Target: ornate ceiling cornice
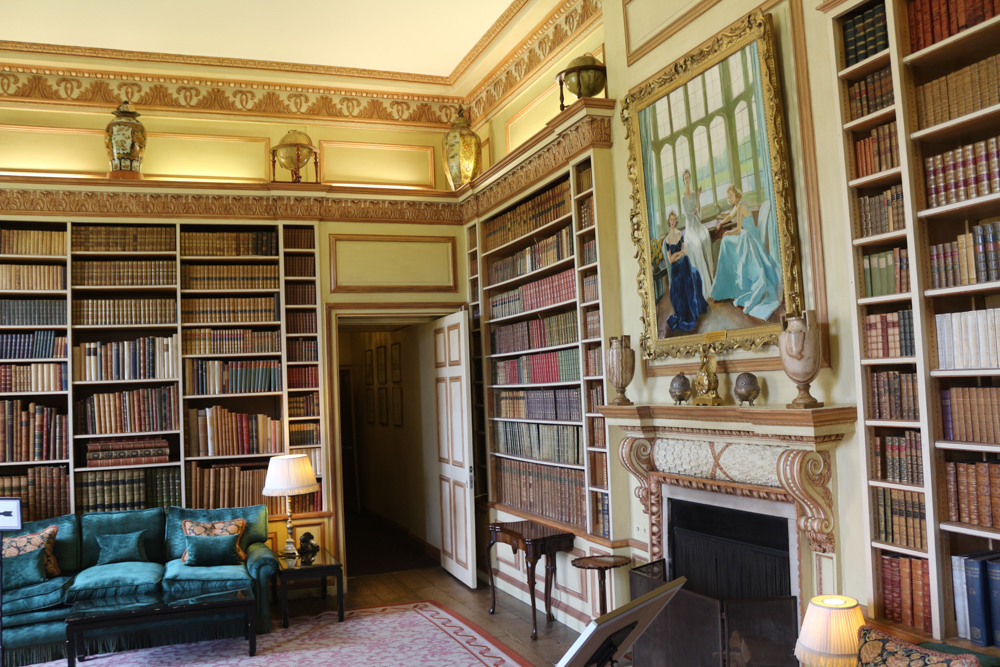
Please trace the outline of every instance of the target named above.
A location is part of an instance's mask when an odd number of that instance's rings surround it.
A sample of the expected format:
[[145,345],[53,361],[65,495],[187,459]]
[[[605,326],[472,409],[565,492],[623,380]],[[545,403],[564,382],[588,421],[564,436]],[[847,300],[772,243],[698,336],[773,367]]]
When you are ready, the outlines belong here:
[[452,86],[468,69],[474,62],[492,43],[503,30],[530,0],[514,0],[511,4],[463,59],[459,63],[447,78],[447,83]]

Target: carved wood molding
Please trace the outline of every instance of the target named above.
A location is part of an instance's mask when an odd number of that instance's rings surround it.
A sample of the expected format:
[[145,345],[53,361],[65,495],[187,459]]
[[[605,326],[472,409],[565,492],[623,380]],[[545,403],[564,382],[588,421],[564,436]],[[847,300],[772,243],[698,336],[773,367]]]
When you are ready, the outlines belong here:
[[795,500],[798,529],[804,532],[813,552],[832,554],[836,552],[835,543],[833,513],[833,496],[829,485],[832,478],[832,466],[829,452],[813,452],[797,450],[787,450],[780,455],[778,463],[778,475],[783,487]]
[[624,467],[638,480],[639,484],[633,493],[640,502],[645,514],[649,514],[650,493],[648,479],[651,463],[652,447],[648,439],[640,437],[627,437],[619,444],[619,457]]

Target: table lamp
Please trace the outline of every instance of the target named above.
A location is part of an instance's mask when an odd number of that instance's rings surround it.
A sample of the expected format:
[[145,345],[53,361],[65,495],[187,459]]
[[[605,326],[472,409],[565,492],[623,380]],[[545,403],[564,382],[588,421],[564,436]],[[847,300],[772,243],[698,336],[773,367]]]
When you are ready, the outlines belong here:
[[795,656],[802,664],[811,667],[856,667],[858,663],[858,630],[865,623],[858,601],[849,597],[837,595],[820,595],[812,598],[806,611],[794,652]]
[[306,455],[284,455],[272,457],[269,461],[264,487],[262,493],[266,496],[286,496],[286,523],[287,537],[284,549],[280,555],[284,557],[294,558],[298,556],[294,540],[290,497],[317,491],[319,486],[309,459]]

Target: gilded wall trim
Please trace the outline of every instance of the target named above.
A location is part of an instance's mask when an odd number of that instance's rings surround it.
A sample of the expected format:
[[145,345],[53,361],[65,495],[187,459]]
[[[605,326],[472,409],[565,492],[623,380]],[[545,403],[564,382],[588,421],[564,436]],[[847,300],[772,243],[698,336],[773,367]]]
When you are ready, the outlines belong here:
[[627,6],[633,0],[622,0],[622,8],[625,36],[627,65],[630,66],[659,46],[703,14],[721,0],[701,0],[676,17],[661,30],[633,48],[631,39]]

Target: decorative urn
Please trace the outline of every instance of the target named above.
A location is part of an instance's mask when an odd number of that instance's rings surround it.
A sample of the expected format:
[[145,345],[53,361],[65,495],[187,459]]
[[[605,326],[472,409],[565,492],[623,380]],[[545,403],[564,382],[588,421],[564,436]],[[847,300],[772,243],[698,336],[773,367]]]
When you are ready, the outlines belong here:
[[141,179],[141,165],[145,150],[147,139],[144,126],[138,119],[139,114],[129,100],[125,100],[112,112],[115,118],[107,125],[105,143],[110,163],[109,178],[126,179]]
[[818,374],[822,362],[821,333],[819,325],[815,319],[815,311],[807,310],[800,316],[783,315],[781,319],[781,331],[778,338],[779,350],[783,368],[787,376],[798,386],[798,396],[786,407],[804,409],[823,407],[823,403],[817,400],[809,394],[810,384]]
[[605,69],[592,54],[585,54],[572,60],[569,64],[563,80],[566,87],[572,94],[579,98],[584,97],[595,97],[604,89],[607,80]]
[[279,143],[271,149],[272,155],[272,179],[276,181],[275,163],[291,172],[292,182],[298,183],[302,182],[302,171],[307,167],[310,160],[314,160],[316,171],[316,182],[319,182],[318,165],[319,153],[308,134],[298,130],[291,130],[282,137]]
[[469,182],[479,175],[481,167],[481,141],[477,134],[471,130],[469,119],[464,115],[464,110],[460,107],[456,118],[450,131],[445,134],[442,143],[442,153],[445,169],[445,174],[452,189],[456,190]]
[[741,406],[745,400],[753,408],[754,402],[760,393],[760,389],[758,379],[754,374],[747,372],[743,372],[737,378],[734,387],[734,394],[739,401]]
[[672,378],[669,389],[669,394],[675,402],[675,405],[680,405],[686,401],[690,403],[690,398],[692,393],[692,389],[690,380],[682,371]]
[[633,402],[626,397],[625,390],[633,378],[635,363],[635,354],[630,345],[630,337],[626,335],[619,338],[615,337],[609,338],[609,345],[606,358],[606,368],[609,381],[616,390],[616,395],[608,404],[622,406],[633,405]]

